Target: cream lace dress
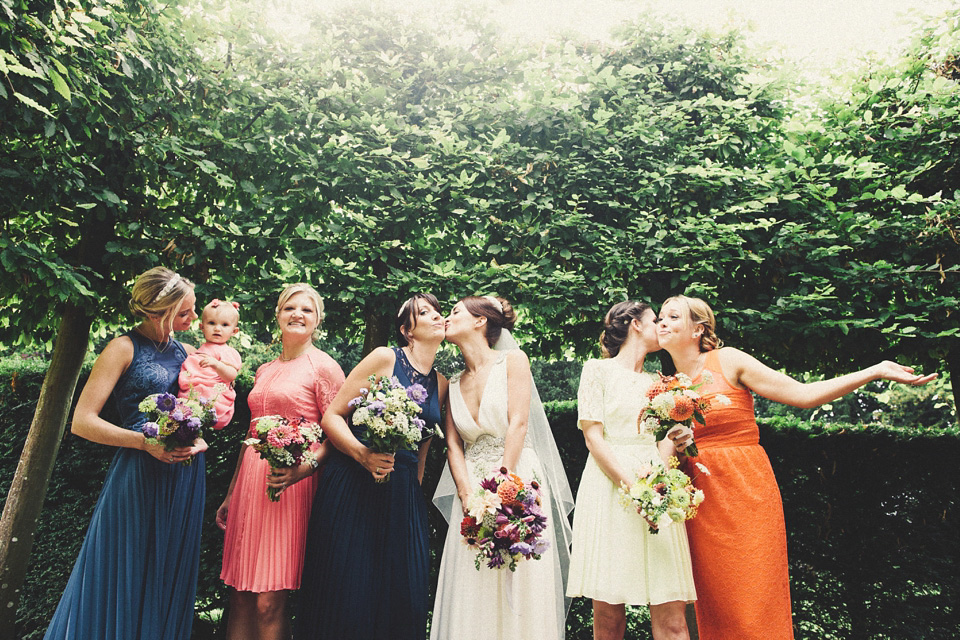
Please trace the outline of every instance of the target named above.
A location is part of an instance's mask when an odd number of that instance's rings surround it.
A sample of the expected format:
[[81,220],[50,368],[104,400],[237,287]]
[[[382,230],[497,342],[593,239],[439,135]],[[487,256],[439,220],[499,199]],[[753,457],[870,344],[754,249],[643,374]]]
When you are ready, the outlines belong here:
[[[573,528],[573,541],[567,595],[588,597],[612,604],[659,604],[672,601],[691,601],[696,599],[687,535],[684,525],[671,525],[652,535],[641,516],[620,504],[617,489],[591,455],[587,460],[577,494]],[[622,466],[631,472],[646,462],[660,461],[653,434],[637,432],[637,421],[641,408],[641,400],[653,381],[651,375],[627,369],[612,359],[586,361],[583,369],[578,394],[578,414],[580,427],[584,421],[595,421],[604,424],[604,439],[609,443]]]

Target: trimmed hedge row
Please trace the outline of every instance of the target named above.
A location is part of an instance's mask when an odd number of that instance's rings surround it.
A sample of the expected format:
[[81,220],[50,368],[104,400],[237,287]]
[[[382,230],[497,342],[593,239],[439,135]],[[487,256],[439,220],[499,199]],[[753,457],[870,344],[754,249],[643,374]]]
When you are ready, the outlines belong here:
[[[769,454],[781,486],[788,529],[795,628],[798,639],[945,639],[960,637],[957,606],[960,600],[960,547],[957,543],[960,484],[960,439],[956,429],[913,436],[909,430],[869,426],[809,424],[788,416],[761,421],[761,441]],[[114,451],[67,434],[63,441],[38,529],[29,572],[18,612],[22,639],[40,638],[63,590]],[[207,457],[208,490],[194,639],[222,637],[221,611],[226,607],[226,592],[219,578],[222,536],[213,518],[234,470],[237,448],[250,415],[245,406],[249,380],[238,388],[237,416],[229,426],[209,438],[211,447]],[[42,367],[30,362],[13,374],[8,366],[0,371],[0,492],[6,496],[27,431],[42,378]],[[577,486],[587,453],[576,423],[575,402],[547,403],[553,429],[573,487]],[[590,603],[579,598],[569,616],[567,638],[587,640],[592,637]],[[436,509],[430,509],[434,584],[446,526]],[[431,496],[443,462],[443,446],[432,447],[423,488]],[[642,608],[630,613],[628,638],[650,638],[646,612]]]

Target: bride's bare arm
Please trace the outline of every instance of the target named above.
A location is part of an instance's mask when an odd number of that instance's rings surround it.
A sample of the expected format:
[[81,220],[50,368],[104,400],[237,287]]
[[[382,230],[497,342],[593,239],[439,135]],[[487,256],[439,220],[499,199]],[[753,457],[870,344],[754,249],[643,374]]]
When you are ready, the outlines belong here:
[[444,429],[447,448],[447,457],[450,471],[453,479],[465,514],[468,499],[473,491],[473,487],[471,487],[464,457],[464,444],[456,428],[452,415],[449,398],[446,403]]
[[508,426],[505,438],[503,464],[507,469],[515,470],[519,460],[523,447],[528,425],[531,397],[532,381],[528,356],[522,351],[518,349],[507,352],[507,408]]

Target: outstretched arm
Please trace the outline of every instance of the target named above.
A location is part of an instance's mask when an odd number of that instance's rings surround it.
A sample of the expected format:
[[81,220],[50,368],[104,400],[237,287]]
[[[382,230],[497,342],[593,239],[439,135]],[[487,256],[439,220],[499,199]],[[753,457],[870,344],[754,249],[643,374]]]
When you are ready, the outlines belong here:
[[813,408],[836,399],[851,392],[872,381],[883,379],[916,386],[926,384],[937,377],[936,373],[925,376],[916,375],[913,368],[890,361],[884,361],[859,371],[826,380],[804,383],[798,381],[765,365],[755,358],[734,348],[726,347],[718,352],[722,368],[732,383],[742,385],[762,396],[775,401],[802,408]]

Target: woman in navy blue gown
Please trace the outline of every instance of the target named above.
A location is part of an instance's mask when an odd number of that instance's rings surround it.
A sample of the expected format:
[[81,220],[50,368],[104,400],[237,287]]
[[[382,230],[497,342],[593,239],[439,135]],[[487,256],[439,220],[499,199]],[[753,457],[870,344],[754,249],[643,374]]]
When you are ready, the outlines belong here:
[[[445,402],[448,381],[432,368],[436,353],[444,337],[444,318],[434,295],[417,294],[402,304],[396,323],[401,348],[380,347],[366,356],[349,375],[322,419],[322,427],[335,448],[324,465],[311,515],[294,637],[298,640],[318,639],[357,640],[423,640],[428,610],[429,550],[426,501],[420,486],[430,439],[423,440],[418,451],[400,451],[395,454],[375,454],[358,438],[359,430],[349,424],[350,402],[368,383],[369,375],[396,376],[405,387],[418,382],[429,391],[421,416],[431,429],[440,424],[440,408]],[[388,482],[376,482],[390,475]]]
[[[179,368],[191,349],[174,340],[171,332],[188,329],[195,317],[193,285],[168,268],[156,267],[139,276],[132,290],[130,309],[143,321],[130,331],[112,340],[98,357],[79,398],[71,428],[73,433],[95,442],[119,448],[110,467],[76,563],[44,640],[188,640],[191,634],[199,558],[200,535],[205,488],[203,441],[199,440],[192,446],[165,451],[162,445],[148,444],[140,431],[146,419],[137,406],[146,395],[164,392],[176,394]],[[111,395],[121,418],[121,425],[112,424],[98,416]],[[190,466],[179,464],[192,458]]]

